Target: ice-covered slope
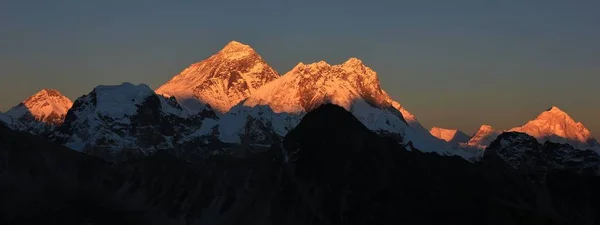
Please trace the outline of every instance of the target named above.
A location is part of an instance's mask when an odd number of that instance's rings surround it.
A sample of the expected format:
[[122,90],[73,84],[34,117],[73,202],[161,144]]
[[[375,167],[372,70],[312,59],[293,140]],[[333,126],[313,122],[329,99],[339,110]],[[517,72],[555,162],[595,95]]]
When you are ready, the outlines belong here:
[[4,113],[5,117],[11,117],[2,119],[6,122],[10,120],[11,127],[18,130],[26,131],[33,134],[40,135],[46,135],[58,126],[62,124],[68,111],[73,104],[71,100],[61,94],[59,91],[50,89],[43,89]]
[[578,149],[589,149],[600,150],[600,146],[596,140],[592,136],[589,130],[581,123],[577,122],[566,113],[557,107],[554,106],[538,115],[536,119],[529,121],[525,125],[511,129],[510,131],[520,132],[525,133],[534,137],[541,142],[550,141],[555,143],[568,144]]
[[[398,103],[391,99],[389,95],[381,89],[376,72],[363,64],[360,59],[352,58],[339,65],[331,65],[323,61],[310,64],[300,63],[289,72],[279,78],[263,86],[247,99],[222,117],[219,127],[220,139],[227,142],[240,142],[246,132],[261,133],[261,138],[270,134],[266,131],[255,130],[248,123],[248,118],[261,121],[265,121],[261,127],[272,127],[277,135],[285,135],[289,129],[294,127],[305,113],[325,103],[331,103],[341,106],[352,113],[368,128],[379,133],[403,137],[406,145],[410,141],[414,147],[420,150],[430,152],[439,152],[443,154],[457,154],[451,146],[447,143],[434,137],[418,123],[414,115],[409,113]],[[402,111],[408,116],[403,116]]]
[[250,46],[235,41],[231,41],[221,50],[207,59],[193,64],[187,68],[157,89],[156,93],[168,96],[175,96],[180,104],[193,112],[198,112],[204,110],[206,103],[210,105],[212,109],[220,113],[227,112],[230,108],[249,96],[266,83],[276,79],[279,77],[278,73],[269,66]]
[[456,129],[448,129],[436,127],[432,127],[430,131],[430,132],[433,136],[450,143],[461,143],[468,142],[470,138],[470,137],[463,132]]
[[479,129],[471,138],[467,143],[467,147],[480,149],[484,149],[496,139],[502,132],[502,131],[497,130],[493,129],[490,125],[482,125]]
[[96,87],[92,92],[77,99],[59,130],[59,141],[73,149],[104,157],[118,155],[121,151],[126,151],[130,154],[146,154],[161,149],[171,149],[176,141],[189,129],[200,129],[196,121],[192,120],[190,115],[178,105],[174,98],[168,99],[156,94],[145,84],[136,85],[129,83],[118,85],[107,86],[103,85]]

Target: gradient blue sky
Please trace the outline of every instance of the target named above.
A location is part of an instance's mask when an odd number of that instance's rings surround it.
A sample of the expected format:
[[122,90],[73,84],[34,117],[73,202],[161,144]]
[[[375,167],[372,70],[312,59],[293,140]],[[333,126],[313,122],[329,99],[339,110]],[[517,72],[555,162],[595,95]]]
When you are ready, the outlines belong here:
[[482,124],[489,124],[501,130],[523,124],[551,106],[556,105],[587,126],[596,137],[600,137],[600,1],[536,1],[385,1],[212,1],[56,0],[1,0],[0,8],[0,110],[4,111],[43,88],[56,88],[73,99],[90,91],[98,84],[117,84],[125,81],[148,84],[155,89],[190,64],[208,57],[233,39],[250,45],[282,75],[301,61],[307,63],[322,60],[339,64],[350,57],[357,57],[378,72],[383,87],[417,117],[425,127],[436,126],[461,129],[469,133],[474,131]]

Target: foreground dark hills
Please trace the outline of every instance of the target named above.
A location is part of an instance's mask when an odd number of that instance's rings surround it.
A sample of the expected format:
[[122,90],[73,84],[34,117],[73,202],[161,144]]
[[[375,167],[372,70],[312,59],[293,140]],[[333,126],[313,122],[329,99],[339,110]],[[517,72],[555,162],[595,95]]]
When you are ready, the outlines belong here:
[[0,224],[592,224],[600,224],[600,194],[600,179],[593,174],[581,173],[574,169],[547,167],[543,171],[520,166],[514,169],[514,162],[507,163],[502,153],[507,151],[502,143],[516,135],[503,135],[490,145],[496,149],[488,152],[480,162],[470,163],[457,156],[452,157],[406,150],[396,139],[381,137],[367,128],[349,112],[338,106],[327,104],[317,108],[305,115],[299,125],[289,132],[281,143],[275,143],[265,151],[231,155],[214,155],[208,158],[194,161],[172,155],[167,151],[159,151],[151,156],[115,164],[50,143],[43,139],[11,130],[0,124]]

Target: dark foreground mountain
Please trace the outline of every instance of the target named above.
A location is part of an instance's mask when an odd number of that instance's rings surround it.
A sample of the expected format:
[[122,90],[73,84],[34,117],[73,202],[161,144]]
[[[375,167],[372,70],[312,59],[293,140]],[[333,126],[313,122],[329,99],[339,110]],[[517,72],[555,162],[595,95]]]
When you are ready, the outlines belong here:
[[560,144],[547,141],[541,144],[534,137],[524,133],[516,132],[505,132],[498,137],[485,151],[484,157],[498,156],[515,169],[536,172],[544,172],[552,170],[569,170],[575,173],[580,173],[590,175],[598,175],[600,167],[600,156],[596,151],[590,150],[582,150],[576,149],[567,144]]
[[584,224],[600,224],[595,215],[600,215],[599,197],[600,180],[596,177],[577,174],[568,170],[550,170],[542,172],[544,179],[514,169],[501,158],[490,154],[480,163],[470,163],[457,156],[449,157],[415,151],[408,151],[395,140],[382,138],[370,130],[343,108],[327,104],[319,107],[307,114],[296,128],[289,132],[282,143],[274,145],[266,151],[231,155],[216,155],[203,160],[192,162],[175,157],[167,151],[159,151],[154,155],[118,164],[110,164],[93,157],[50,144],[41,139],[0,127],[0,224],[293,224]]

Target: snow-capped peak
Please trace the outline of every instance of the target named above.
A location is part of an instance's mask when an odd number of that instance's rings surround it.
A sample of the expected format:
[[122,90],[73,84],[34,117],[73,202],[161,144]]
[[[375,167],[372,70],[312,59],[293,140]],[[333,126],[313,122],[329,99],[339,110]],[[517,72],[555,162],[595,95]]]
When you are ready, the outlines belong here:
[[469,141],[469,136],[467,135],[463,132],[456,129],[448,129],[436,127],[432,127],[430,131],[430,132],[433,136],[450,143],[461,143]]
[[242,52],[249,53],[255,53],[254,49],[250,46],[236,41],[230,41],[219,53],[225,54],[232,53],[238,53]]
[[157,93],[167,96],[174,96],[183,107],[195,113],[202,111],[206,108],[206,104],[219,113],[223,113],[229,110],[230,108],[249,96],[265,84],[278,78],[279,74],[268,65],[250,46],[235,41],[231,41],[221,50],[207,59],[193,64],[156,90]]
[[495,130],[492,126],[488,125],[482,125],[478,130],[471,138],[467,143],[467,147],[468,146],[473,148],[484,149],[494,141],[502,132],[502,131]]
[[[88,94],[78,98],[67,115],[64,123],[60,128],[62,142],[67,146],[76,150],[82,150],[92,148],[108,148],[116,150],[141,147],[137,140],[148,136],[135,136],[134,134],[157,128],[161,132],[169,132],[170,128],[160,130],[169,121],[162,118],[180,118],[184,121],[189,115],[174,101],[155,94],[153,90],[147,85],[143,84],[135,85],[127,82],[119,85],[99,85]],[[152,138],[156,140],[163,139],[161,135],[153,134]],[[146,146],[151,149],[156,146]]]
[[540,114],[535,119],[528,122],[525,125],[511,129],[510,131],[513,131],[525,133],[534,137],[541,142],[549,141],[564,144],[569,144],[578,149],[600,149],[600,145],[598,143],[592,136],[589,130],[581,123],[576,121],[565,112],[557,107],[554,106]]
[[52,89],[43,89],[25,100],[5,113],[7,115],[17,120],[31,120],[41,122],[50,125],[58,126],[63,122],[68,110],[70,109],[73,103],[70,99],[62,95],[59,91]]

